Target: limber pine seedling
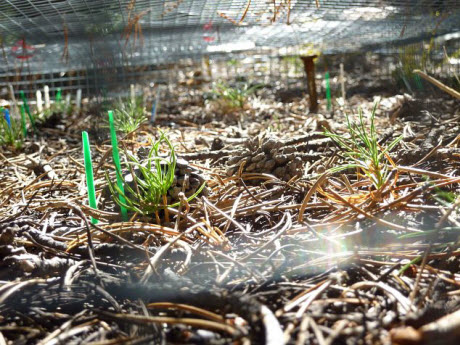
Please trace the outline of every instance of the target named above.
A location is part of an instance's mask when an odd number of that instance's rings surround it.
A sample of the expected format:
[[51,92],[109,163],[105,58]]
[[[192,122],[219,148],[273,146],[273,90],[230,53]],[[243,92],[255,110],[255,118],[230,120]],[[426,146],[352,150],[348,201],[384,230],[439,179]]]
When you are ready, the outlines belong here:
[[241,85],[236,87],[232,87],[222,82],[218,82],[215,86],[212,92],[222,101],[220,102],[225,102],[227,107],[233,109],[243,109],[247,101],[248,97],[261,87],[261,85],[255,85],[250,87],[248,84]]
[[138,129],[143,123],[147,121],[147,117],[145,114],[143,106],[137,102],[133,102],[129,101],[124,102],[120,100],[116,106],[114,110],[114,121],[115,129],[126,134],[130,133]]
[[21,130],[21,128],[16,121],[12,118],[10,116],[9,110],[7,109],[0,108],[0,117],[1,115],[0,124],[0,146],[9,146],[15,149],[21,148],[24,140]]
[[[166,214],[167,208],[166,195],[174,180],[176,161],[176,155],[172,144],[163,132],[160,132],[160,138],[153,143],[148,155],[146,163],[142,163],[139,159],[125,150],[127,160],[126,164],[131,174],[124,178],[120,167],[115,166],[117,175],[123,181],[124,191],[117,184],[113,184],[107,174],[109,188],[116,202],[119,206],[136,213],[143,215],[156,214],[158,220],[158,210],[162,203]],[[160,145],[165,144],[170,152],[165,156],[160,156]],[[132,181],[133,187],[125,179],[129,177]]]
[[[152,145],[148,154],[146,161],[142,162],[132,154],[126,151],[124,152],[126,159],[125,164],[129,172],[125,177],[121,168],[115,166],[117,175],[123,182],[124,190],[119,187],[119,185],[112,182],[107,171],[106,176],[111,193],[115,201],[120,207],[124,207],[129,211],[137,213],[141,215],[150,215],[154,214],[158,223],[159,219],[158,211],[164,208],[166,221],[169,221],[168,207],[177,207],[179,203],[167,205],[167,194],[174,181],[176,164],[177,159],[173,145],[164,133],[160,131],[160,136],[158,140],[152,141]],[[204,183],[192,196],[187,199],[189,201],[196,197],[204,187]],[[163,145],[168,151],[166,155],[161,155],[160,149]]]
[[376,101],[370,116],[370,127],[368,131],[364,122],[363,111],[359,107],[359,122],[355,122],[346,114],[347,126],[350,137],[348,138],[338,134],[326,130],[325,135],[329,137],[344,151],[344,155],[349,162],[329,170],[333,173],[352,168],[360,169],[370,180],[377,190],[385,184],[389,175],[388,165],[385,161],[387,155],[399,142],[403,136],[398,137],[385,147],[381,147],[378,142],[377,132],[375,126],[375,116],[378,105]]

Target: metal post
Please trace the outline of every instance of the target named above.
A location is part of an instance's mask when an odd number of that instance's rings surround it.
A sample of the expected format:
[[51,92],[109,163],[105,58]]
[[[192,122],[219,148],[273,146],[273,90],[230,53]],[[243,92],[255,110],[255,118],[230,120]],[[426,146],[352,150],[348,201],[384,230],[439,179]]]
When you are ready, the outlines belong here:
[[316,88],[315,75],[315,70],[314,59],[317,58],[317,55],[313,55],[311,56],[302,56],[301,58],[303,62],[305,71],[307,76],[310,107],[309,106],[310,112],[316,112],[318,108],[317,92]]

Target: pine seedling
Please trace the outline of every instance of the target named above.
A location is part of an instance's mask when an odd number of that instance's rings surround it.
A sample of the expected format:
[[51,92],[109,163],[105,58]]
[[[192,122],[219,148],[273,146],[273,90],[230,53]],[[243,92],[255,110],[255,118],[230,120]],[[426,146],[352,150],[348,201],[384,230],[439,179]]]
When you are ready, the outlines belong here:
[[[125,151],[126,160],[124,165],[130,173],[124,176],[122,171],[116,167],[116,173],[123,182],[124,190],[120,189],[117,183],[112,182],[106,171],[106,176],[111,193],[114,197],[115,202],[129,211],[137,213],[141,215],[150,215],[155,214],[158,222],[158,212],[161,208],[165,210],[165,217],[168,222],[168,216],[167,207],[176,207],[178,204],[167,205],[167,194],[174,181],[176,164],[177,159],[173,145],[164,133],[160,131],[160,136],[158,140],[153,142],[150,150],[145,162],[141,162],[137,157]],[[204,187],[204,184],[195,194],[188,198],[189,202],[198,195]],[[167,151],[166,155],[160,153],[160,148],[165,148]]]
[[341,148],[348,163],[330,169],[331,173],[342,171],[347,169],[354,168],[361,170],[370,180],[377,190],[386,183],[389,175],[389,168],[387,155],[399,142],[403,136],[398,137],[385,147],[380,146],[378,142],[378,138],[374,120],[378,104],[378,101],[374,105],[370,118],[370,128],[366,129],[363,113],[361,107],[359,110],[359,122],[354,121],[346,114],[347,125],[349,136],[348,138],[338,134],[326,130],[325,135],[329,137]]
[[258,89],[262,86],[256,85],[250,87],[247,83],[236,87],[232,87],[219,81],[215,86],[212,92],[223,102],[226,103],[227,107],[235,109],[243,109],[250,95],[254,93]]
[[136,130],[144,123],[148,120],[148,117],[146,116],[144,107],[138,102],[132,102],[130,101],[122,102],[121,99],[115,107],[114,112],[114,124],[117,131],[122,132],[126,134],[130,133]]
[[23,146],[24,139],[21,126],[13,118],[9,117],[8,120],[4,115],[3,117],[3,112],[0,111],[1,116],[0,123],[0,146],[7,146],[11,147],[15,149],[19,149]]

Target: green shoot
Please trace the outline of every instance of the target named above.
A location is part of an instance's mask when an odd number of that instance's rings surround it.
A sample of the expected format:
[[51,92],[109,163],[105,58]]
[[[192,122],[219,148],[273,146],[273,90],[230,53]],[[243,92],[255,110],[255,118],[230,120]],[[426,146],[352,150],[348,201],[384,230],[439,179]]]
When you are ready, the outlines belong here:
[[329,137],[344,151],[344,155],[348,161],[346,164],[330,169],[332,173],[352,168],[356,168],[362,171],[370,180],[376,189],[378,189],[385,184],[389,175],[387,160],[385,155],[395,147],[403,137],[398,137],[385,147],[381,147],[378,143],[377,134],[374,121],[378,103],[375,103],[370,118],[370,126],[369,131],[366,127],[363,115],[362,109],[359,109],[359,122],[355,122],[347,115],[346,117],[349,134],[349,138],[343,136],[326,130],[325,135]]
[[[118,171],[122,170],[120,162],[118,145],[115,128],[113,121],[113,112],[109,111],[108,113],[110,130],[111,136],[112,152],[114,163]],[[124,195],[123,182],[119,174],[117,174],[117,185]],[[126,207],[121,207],[121,212],[123,220],[126,221],[128,220]],[[124,203],[126,202],[124,198],[120,195],[120,201]]]
[[148,118],[146,115],[144,107],[138,102],[130,102],[132,101],[123,102],[120,100],[115,107],[114,114],[114,121],[115,129],[120,132],[127,134],[132,132],[138,129],[142,124],[148,120]]
[[19,149],[22,147],[24,140],[23,136],[22,129],[19,123],[12,118],[10,119],[11,125],[10,127],[4,116],[0,116],[1,117],[0,122],[0,146],[8,146],[14,149]]
[[[83,150],[84,158],[84,162],[86,177],[89,204],[92,209],[97,209],[97,201],[95,192],[95,188],[93,172],[90,146],[88,134],[85,130],[82,133]],[[91,220],[92,224],[97,224],[98,220],[92,217]]]
[[[130,172],[128,176],[123,176],[123,172],[116,167],[116,173],[123,181],[124,191],[119,187],[117,183],[112,182],[108,174],[106,176],[111,193],[114,197],[115,202],[121,207],[123,207],[130,211],[143,215],[157,214],[159,209],[165,209],[165,216],[167,207],[175,207],[179,204],[167,205],[166,198],[168,191],[174,182],[176,163],[177,158],[175,152],[174,147],[165,134],[160,131],[160,138],[152,143],[146,162],[142,162],[133,155],[125,151],[125,156],[128,158],[125,164]],[[195,194],[188,198],[189,201],[196,197],[204,187],[204,184]],[[160,149],[166,149],[166,155],[160,155]]]
[[255,85],[251,87],[247,84],[235,87],[230,86],[219,81],[215,86],[212,92],[223,102],[230,108],[237,109],[243,109],[245,106],[250,95],[254,93],[258,89],[262,86],[258,85]]
[[330,89],[330,77],[329,72],[326,72],[325,76],[326,86],[326,91],[327,105],[327,109],[329,112],[332,108],[331,87]]
[[23,91],[21,89],[20,94],[20,96],[23,101],[23,104],[26,112],[32,125],[33,130],[35,135],[39,134],[38,133],[37,130],[34,116],[31,114],[26,97]]

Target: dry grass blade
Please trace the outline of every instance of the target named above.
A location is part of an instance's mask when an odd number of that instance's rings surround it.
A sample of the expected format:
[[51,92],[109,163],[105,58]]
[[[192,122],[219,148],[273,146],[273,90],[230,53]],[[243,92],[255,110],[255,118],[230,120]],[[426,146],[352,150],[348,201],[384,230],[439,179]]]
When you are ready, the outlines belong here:
[[225,321],[222,316],[204,309],[189,305],[172,303],[164,302],[158,302],[154,303],[147,304],[147,308],[152,309],[176,309],[183,310],[187,312],[202,316],[212,321],[219,322],[223,322]]
[[117,314],[104,311],[101,311],[100,314],[111,319],[118,319],[139,324],[161,323],[170,324],[182,324],[194,327],[217,331],[225,332],[233,336],[239,335],[239,330],[230,325],[226,324],[222,322],[218,322],[200,319],[188,318],[181,318],[158,316],[146,316],[129,314],[125,314],[119,313]]
[[419,75],[426,80],[430,82],[436,86],[450,95],[457,99],[460,99],[460,92],[457,91],[453,89],[442,83],[436,79],[428,75],[420,70],[415,70],[412,72],[418,75]]

